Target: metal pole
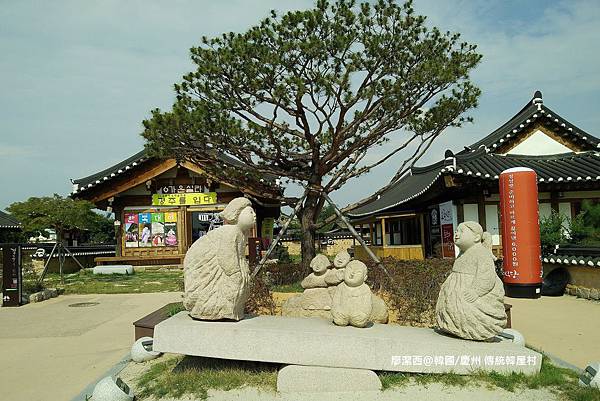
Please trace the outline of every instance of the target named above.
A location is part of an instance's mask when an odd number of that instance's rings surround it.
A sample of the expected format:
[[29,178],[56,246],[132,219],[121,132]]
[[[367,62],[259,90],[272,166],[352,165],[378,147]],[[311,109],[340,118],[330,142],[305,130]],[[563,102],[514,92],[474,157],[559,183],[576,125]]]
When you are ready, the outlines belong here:
[[300,198],[292,212],[275,239],[270,245],[267,251],[261,260],[252,273],[251,278],[253,278],[257,275],[268,258],[272,252],[279,242],[281,238],[288,228],[291,222],[300,209],[303,202],[309,191],[305,190],[304,195]]

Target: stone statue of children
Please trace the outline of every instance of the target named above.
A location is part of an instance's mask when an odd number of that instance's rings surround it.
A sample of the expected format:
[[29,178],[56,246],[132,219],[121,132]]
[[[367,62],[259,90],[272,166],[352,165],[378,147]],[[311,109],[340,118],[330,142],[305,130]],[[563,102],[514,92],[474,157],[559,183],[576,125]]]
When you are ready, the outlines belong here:
[[494,257],[490,250],[491,244],[491,235],[484,233],[482,227],[476,222],[469,221],[460,224],[455,234],[455,244],[460,248],[460,253],[454,263],[451,273],[442,285],[436,305],[436,319],[438,327],[443,331],[465,339],[478,340],[487,340],[500,333],[506,325],[507,319],[504,306],[504,291],[502,282],[495,272]]
[[332,311],[333,321],[336,325],[341,326],[351,325],[357,327],[366,327],[370,320],[373,304],[371,290],[365,283],[367,272],[367,266],[362,262],[357,260],[353,260],[346,265],[344,273],[344,281],[338,285],[333,296]]
[[[344,277],[344,272],[345,268],[350,261],[351,257],[349,253],[345,250],[344,250],[335,255],[334,262],[333,261],[334,268],[328,270],[325,279],[325,281],[329,286],[336,286],[343,281]],[[332,287],[330,288],[336,288]]]

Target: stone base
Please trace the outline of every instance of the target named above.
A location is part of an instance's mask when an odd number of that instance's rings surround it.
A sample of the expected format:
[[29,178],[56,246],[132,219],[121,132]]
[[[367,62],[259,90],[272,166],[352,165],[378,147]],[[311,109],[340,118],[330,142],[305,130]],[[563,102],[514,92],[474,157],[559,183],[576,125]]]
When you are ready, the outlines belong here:
[[431,329],[392,325],[374,324],[368,328],[340,327],[324,319],[275,316],[264,316],[250,317],[238,322],[212,321],[197,321],[190,318],[187,311],[180,313],[158,324],[154,331],[154,351],[217,358],[312,366],[423,373],[445,373],[470,374],[476,371],[496,371],[501,373],[522,372],[526,374],[534,374],[540,371],[542,357],[539,353],[507,341],[481,342],[460,339],[440,334]]
[[283,393],[320,392],[346,392],[369,391],[380,391],[382,386],[380,380],[375,372],[371,370],[339,368],[294,365],[288,365],[280,368],[277,379],[277,391]]
[[118,274],[129,275],[134,273],[133,265],[98,265],[93,268],[93,275],[100,274]]

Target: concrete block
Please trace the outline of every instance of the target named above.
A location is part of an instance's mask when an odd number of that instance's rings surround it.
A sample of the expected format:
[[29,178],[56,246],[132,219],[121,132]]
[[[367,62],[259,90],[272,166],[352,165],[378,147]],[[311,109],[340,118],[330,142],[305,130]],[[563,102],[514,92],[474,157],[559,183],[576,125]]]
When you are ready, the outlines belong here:
[[508,341],[484,342],[466,340],[440,334],[431,329],[393,325],[374,324],[366,328],[340,327],[324,319],[275,316],[261,316],[246,318],[238,322],[193,320],[185,310],[158,324],[154,331],[154,351],[225,359],[257,361],[297,365],[424,373],[446,373],[469,374],[477,370],[506,373],[517,372],[532,374],[539,372],[542,358],[541,354]]
[[279,370],[277,380],[277,391],[283,393],[322,392],[345,392],[378,391],[382,389],[381,381],[375,372],[371,370],[339,368],[295,365],[286,365]]
[[111,376],[107,376],[97,383],[92,394],[92,401],[134,401],[134,394],[131,388],[120,379],[118,377],[116,380]]
[[134,270],[132,265],[101,265],[93,267],[93,274],[133,274]]
[[162,354],[153,350],[153,339],[150,337],[142,337],[135,341],[130,351],[130,354],[133,361],[138,363],[148,361],[159,357]]

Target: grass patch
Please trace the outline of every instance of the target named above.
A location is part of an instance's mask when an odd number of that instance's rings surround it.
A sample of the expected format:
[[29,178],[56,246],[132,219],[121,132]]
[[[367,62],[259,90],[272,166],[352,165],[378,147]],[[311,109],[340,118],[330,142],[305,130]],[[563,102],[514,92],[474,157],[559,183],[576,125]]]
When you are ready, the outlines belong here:
[[193,395],[203,400],[207,398],[209,389],[221,390],[225,391],[250,386],[269,391],[276,391],[277,365],[251,362],[223,360],[185,356],[180,356],[155,364],[141,376],[137,383],[139,387],[138,396],[142,399],[152,396],[158,399],[165,397],[173,397],[177,398],[187,395]]
[[389,389],[402,387],[410,383],[411,379],[411,375],[406,373],[398,372],[378,372],[379,378],[382,384],[382,389],[385,390]]
[[174,316],[180,312],[186,310],[182,302],[180,302],[178,303],[170,304],[168,308],[167,315],[170,317]]
[[172,271],[154,271],[138,272],[131,275],[95,275],[88,271],[82,271],[75,273],[65,275],[65,285],[61,284],[59,273],[51,273],[47,274],[44,280],[44,287],[49,288],[57,288],[65,294],[111,294],[134,293],[173,292],[182,291],[183,281],[183,271],[179,270]]
[[556,366],[544,355],[540,372],[535,375],[526,375],[522,373],[502,374],[495,372],[481,372],[474,375],[466,376],[451,373],[445,374],[418,374],[383,372],[379,374],[384,390],[401,387],[413,383],[425,386],[432,383],[440,383],[446,386],[455,386],[459,387],[472,386],[486,386],[491,389],[500,388],[510,392],[522,389],[548,389],[559,395],[563,399],[571,401],[600,401],[600,390],[587,387],[580,387],[578,383],[578,374],[569,369]]
[[300,284],[300,281],[289,284],[272,285],[269,289],[273,292],[290,293],[302,293],[304,290]]

